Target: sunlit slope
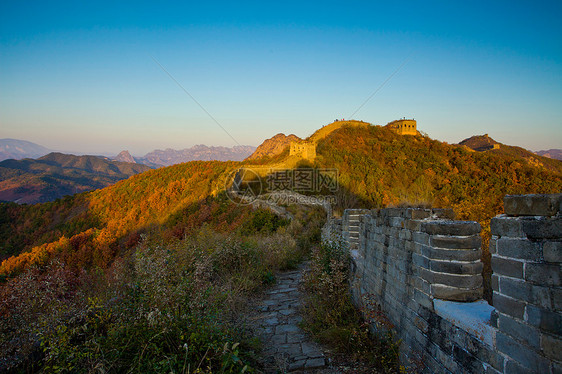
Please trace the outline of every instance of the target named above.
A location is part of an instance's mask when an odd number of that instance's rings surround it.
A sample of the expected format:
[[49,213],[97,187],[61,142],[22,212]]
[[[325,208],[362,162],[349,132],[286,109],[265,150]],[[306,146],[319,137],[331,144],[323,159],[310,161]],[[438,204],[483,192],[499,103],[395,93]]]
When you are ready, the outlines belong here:
[[318,142],[316,163],[320,167],[338,168],[342,190],[356,198],[363,205],[377,207],[402,204],[430,204],[434,206],[453,207],[460,218],[482,220],[502,212],[502,198],[506,194],[541,193],[553,193],[562,191],[562,162],[558,163],[559,171],[552,171],[540,166],[533,165],[514,155],[491,152],[472,152],[458,145],[451,145],[420,136],[401,136],[380,126],[341,128]]
[[[1,205],[0,218],[3,222],[10,222],[9,229],[1,230],[1,246],[4,257],[24,251],[21,255],[12,257],[4,261],[0,269],[0,273],[9,274],[19,270],[32,263],[41,263],[53,255],[62,252],[73,258],[67,260],[78,265],[89,264],[104,266],[108,264],[136,231],[163,224],[189,206],[216,194],[223,188],[225,174],[237,168],[238,162],[196,161],[150,171],[135,176],[104,189],[78,195],[51,203],[20,207],[13,205]],[[14,237],[28,238],[19,245],[14,241]]]

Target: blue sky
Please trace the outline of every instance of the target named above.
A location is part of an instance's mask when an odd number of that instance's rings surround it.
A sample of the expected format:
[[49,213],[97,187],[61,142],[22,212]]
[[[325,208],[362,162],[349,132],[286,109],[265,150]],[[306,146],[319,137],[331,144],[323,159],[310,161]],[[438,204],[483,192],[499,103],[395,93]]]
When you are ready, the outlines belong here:
[[562,13],[562,1],[458,2],[454,1],[284,2],[196,2],[170,3],[98,1],[85,5],[80,2],[0,2],[0,136],[29,140],[54,149],[85,153],[115,154],[124,148],[139,156],[155,148],[183,148],[198,144],[231,146],[237,144],[159,68],[152,56],[241,144],[256,145],[281,131],[304,137],[337,118],[348,118],[399,66],[408,61],[354,117],[379,125],[401,117],[416,118],[419,129],[436,139],[456,143],[472,135],[486,133],[501,142],[534,150],[562,147],[562,28],[559,18]]

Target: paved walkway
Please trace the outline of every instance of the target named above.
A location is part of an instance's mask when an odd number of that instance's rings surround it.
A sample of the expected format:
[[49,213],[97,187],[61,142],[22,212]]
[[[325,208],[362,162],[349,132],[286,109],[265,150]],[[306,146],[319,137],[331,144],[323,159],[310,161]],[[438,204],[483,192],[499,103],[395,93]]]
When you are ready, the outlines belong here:
[[326,360],[321,349],[298,325],[303,319],[299,314],[299,309],[302,304],[302,296],[298,286],[302,280],[302,275],[305,269],[305,264],[299,270],[282,273],[277,276],[276,284],[266,292],[266,297],[258,302],[256,315],[252,318],[255,323],[254,328],[255,332],[260,338],[263,343],[264,351],[264,365],[266,373],[281,373],[293,371],[317,371],[313,369],[323,368],[326,364]]

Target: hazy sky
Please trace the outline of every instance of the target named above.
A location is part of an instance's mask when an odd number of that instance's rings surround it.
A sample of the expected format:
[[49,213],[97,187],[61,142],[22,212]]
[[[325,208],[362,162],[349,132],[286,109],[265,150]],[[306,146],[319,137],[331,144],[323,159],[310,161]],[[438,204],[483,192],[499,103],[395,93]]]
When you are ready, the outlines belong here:
[[562,148],[562,1],[426,1],[306,2],[298,1],[215,2],[205,1],[175,3],[95,1],[86,6],[80,1],[1,1],[0,6],[0,138],[26,139],[57,150],[91,153],[116,153],[126,148],[138,156],[156,148],[183,148],[198,144],[231,146],[237,144],[154,62],[153,57],[241,144],[256,145],[281,131],[304,137],[337,118],[349,118],[370,95],[401,66],[399,70],[376,95],[353,116],[378,125],[401,117],[416,118],[419,129],[436,139],[456,143],[472,135],[486,133],[501,142],[533,149]]

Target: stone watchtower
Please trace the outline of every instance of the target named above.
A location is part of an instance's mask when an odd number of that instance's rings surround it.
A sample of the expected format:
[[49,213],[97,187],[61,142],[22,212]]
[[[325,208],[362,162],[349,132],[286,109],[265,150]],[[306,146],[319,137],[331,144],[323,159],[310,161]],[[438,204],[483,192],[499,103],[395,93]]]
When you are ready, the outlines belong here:
[[415,119],[399,119],[401,120],[396,120],[389,123],[385,126],[391,129],[397,133],[401,135],[417,135],[417,125]]
[[290,156],[297,156],[305,159],[312,160],[316,157],[316,147],[314,143],[310,142],[303,141],[301,142],[292,142],[290,145]]

